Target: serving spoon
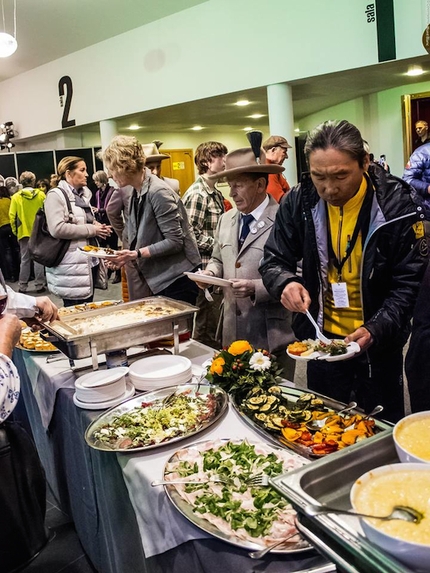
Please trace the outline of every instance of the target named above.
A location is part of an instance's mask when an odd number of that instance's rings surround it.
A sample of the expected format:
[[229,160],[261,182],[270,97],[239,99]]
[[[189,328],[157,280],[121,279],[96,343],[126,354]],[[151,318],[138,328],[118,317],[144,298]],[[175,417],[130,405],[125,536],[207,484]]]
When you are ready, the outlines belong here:
[[305,513],[310,516],[314,516],[327,513],[331,513],[349,515],[368,518],[384,520],[384,521],[393,520],[401,520],[411,522],[418,524],[424,517],[422,513],[408,506],[395,505],[391,513],[385,516],[380,516],[372,515],[356,512],[353,510],[346,510],[338,508],[334,508],[323,504],[319,505],[310,504],[304,507]]
[[357,407],[357,403],[355,401],[351,401],[346,407],[336,412],[329,414],[324,418],[318,420],[314,420],[306,424],[307,428],[314,431],[323,428],[326,423],[327,418],[334,415],[340,416],[347,413]]
[[260,550],[249,553],[249,557],[252,559],[260,559],[277,547],[285,543],[294,537],[299,536],[300,536],[300,534],[296,532],[295,533],[272,544]]

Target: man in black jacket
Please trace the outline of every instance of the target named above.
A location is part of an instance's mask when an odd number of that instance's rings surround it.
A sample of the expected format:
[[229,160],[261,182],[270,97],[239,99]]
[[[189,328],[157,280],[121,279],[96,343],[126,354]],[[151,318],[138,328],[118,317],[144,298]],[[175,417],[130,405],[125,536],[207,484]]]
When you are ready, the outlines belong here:
[[[388,174],[378,166],[369,166],[369,159],[359,130],[347,121],[327,121],[309,133],[304,150],[311,170],[281,203],[272,232],[267,242],[260,270],[267,290],[289,310],[297,313],[292,326],[298,339],[315,338],[315,331],[304,313],[308,309],[329,338],[357,342],[361,351],[351,359],[336,362],[312,361],[308,363],[308,385],[310,389],[346,403],[353,397],[366,412],[378,404],[384,405],[384,417],[394,422],[404,415],[403,392],[403,361],[402,350],[410,331],[410,320],[426,260],[423,224],[410,196],[410,188],[405,182]],[[297,275],[297,263],[302,260],[302,276]]]

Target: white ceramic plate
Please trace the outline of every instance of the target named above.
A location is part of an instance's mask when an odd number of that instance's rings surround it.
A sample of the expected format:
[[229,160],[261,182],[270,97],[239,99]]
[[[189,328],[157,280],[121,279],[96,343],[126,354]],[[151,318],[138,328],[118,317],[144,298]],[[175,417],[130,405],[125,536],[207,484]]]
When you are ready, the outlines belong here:
[[192,363],[188,358],[176,355],[156,355],[140,359],[130,366],[130,374],[143,380],[162,380],[174,378],[191,370]]
[[185,275],[189,277],[193,281],[216,286],[227,287],[231,287],[233,283],[229,280],[203,274],[190,272],[184,272]]
[[131,382],[127,382],[126,388],[126,392],[121,396],[115,399],[97,403],[93,403],[81,402],[76,396],[76,392],[73,396],[73,401],[75,405],[81,408],[91,410],[97,410],[111,408],[118,405],[124,401],[132,397],[135,392],[135,388]]
[[319,360],[323,360],[329,362],[339,361],[344,360],[350,358],[361,350],[359,345],[355,342],[350,342],[347,346],[345,354],[337,355],[332,356],[326,353],[320,351],[316,351],[311,354],[306,356],[297,355],[291,354],[287,349],[287,353],[292,359],[300,361]]
[[117,254],[111,254],[107,253],[104,249],[100,248],[96,251],[95,250],[87,251],[82,248],[79,247],[79,251],[83,254],[89,257],[96,258],[104,258],[108,259],[109,258],[113,258],[117,256]]
[[98,370],[94,372],[89,373],[79,377],[77,381],[80,385],[86,388],[92,388],[113,383],[127,374],[129,369],[128,367],[119,367],[105,370]]

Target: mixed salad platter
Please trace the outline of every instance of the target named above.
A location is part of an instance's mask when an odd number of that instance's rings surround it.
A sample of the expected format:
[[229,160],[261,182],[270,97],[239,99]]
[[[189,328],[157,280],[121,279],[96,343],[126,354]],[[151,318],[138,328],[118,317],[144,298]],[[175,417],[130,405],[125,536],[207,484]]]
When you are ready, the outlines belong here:
[[[252,484],[252,476],[265,476],[271,478],[302,466],[307,461],[293,453],[262,443],[253,443],[246,441],[220,440],[201,442],[177,451],[168,461],[165,467],[164,478],[167,481],[175,480],[175,484],[165,486],[168,496],[175,507],[193,523],[205,531],[223,540],[246,549],[258,549],[285,539],[285,544],[280,546],[275,552],[296,552],[311,549],[310,545],[299,536],[295,524],[295,512],[287,500],[267,483],[262,486]],[[193,483],[178,484],[177,480],[192,481]]]
[[154,448],[175,442],[201,432],[219,419],[227,408],[228,402],[227,394],[220,388],[206,385],[188,385],[169,387],[147,393],[141,394],[107,411],[94,421],[87,429],[85,436],[87,443],[92,447],[100,450],[121,452],[139,451]]

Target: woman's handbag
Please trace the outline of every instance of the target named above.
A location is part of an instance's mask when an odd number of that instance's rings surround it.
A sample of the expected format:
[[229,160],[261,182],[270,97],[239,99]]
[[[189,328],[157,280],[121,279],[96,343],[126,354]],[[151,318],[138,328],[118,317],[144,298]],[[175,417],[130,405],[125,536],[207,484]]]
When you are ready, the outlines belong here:
[[44,524],[46,505],[46,487],[45,474],[37,453],[34,443],[20,423],[7,421],[0,425],[0,570],[4,573],[11,571],[24,564],[36,555],[47,542],[47,531]]
[[[68,249],[71,241],[67,239],[54,238],[49,232],[47,224],[45,211],[42,206],[37,212],[29,241],[29,251],[32,259],[43,266],[50,267],[54,267],[60,264]],[[64,195],[69,213],[69,222],[72,222],[73,214],[71,204],[66,192],[62,189],[60,189]]]
[[100,258],[97,268],[95,279],[94,287],[103,290],[107,290],[108,286],[108,278],[106,265],[104,260]]

